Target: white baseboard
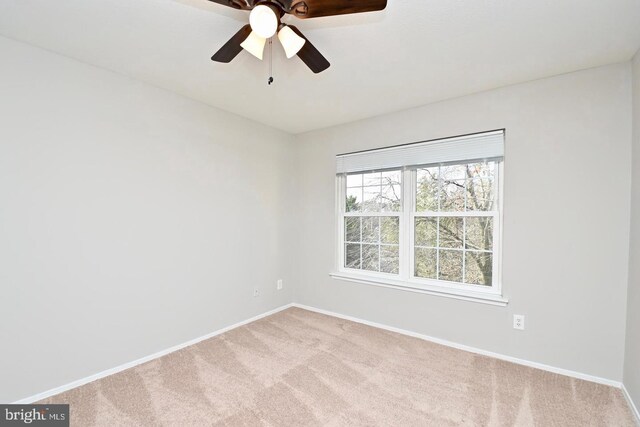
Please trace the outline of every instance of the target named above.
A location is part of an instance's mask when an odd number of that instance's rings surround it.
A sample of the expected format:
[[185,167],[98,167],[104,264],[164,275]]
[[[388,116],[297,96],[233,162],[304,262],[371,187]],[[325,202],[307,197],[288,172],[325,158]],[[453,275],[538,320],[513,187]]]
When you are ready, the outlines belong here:
[[168,354],[198,343],[204,340],[211,338],[260,319],[271,315],[286,309],[292,306],[292,304],[288,304],[277,308],[224,328],[218,330],[208,334],[174,346],[169,348],[144,357],[92,375],[72,382],[19,400],[12,403],[17,404],[29,404],[61,393],[105,377],[161,357]]
[[115,367],[72,382],[14,402],[16,404],[29,404],[69,390],[147,362],[224,333],[291,307],[295,307],[355,322],[417,338],[454,348],[486,356],[575,378],[616,387],[621,389],[640,425],[640,414],[638,410],[624,386],[621,382],[543,364],[500,354],[445,340],[410,331],[333,312],[297,303],[290,303],[208,334],[130,362]]
[[624,384],[622,384],[622,391],[635,417],[637,425],[640,426],[640,412],[631,397],[629,393]]
[[311,311],[355,322],[413,337],[477,354],[487,356],[506,361],[563,375],[579,379],[615,387],[622,388],[621,382],[595,376],[552,366],[500,354],[437,338],[406,330],[337,313],[293,302],[293,306]]

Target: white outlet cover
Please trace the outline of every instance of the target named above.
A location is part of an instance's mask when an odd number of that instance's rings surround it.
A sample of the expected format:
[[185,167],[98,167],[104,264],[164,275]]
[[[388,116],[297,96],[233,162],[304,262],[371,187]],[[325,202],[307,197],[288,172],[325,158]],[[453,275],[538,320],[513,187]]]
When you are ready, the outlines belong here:
[[259,296],[259,290],[258,288],[254,288],[253,292],[253,296],[255,297]]
[[513,322],[513,328],[519,330],[524,330],[525,328],[525,316],[523,315],[514,315]]
[[278,279],[280,280],[277,280],[277,290],[282,290],[283,288],[283,283],[282,279]]

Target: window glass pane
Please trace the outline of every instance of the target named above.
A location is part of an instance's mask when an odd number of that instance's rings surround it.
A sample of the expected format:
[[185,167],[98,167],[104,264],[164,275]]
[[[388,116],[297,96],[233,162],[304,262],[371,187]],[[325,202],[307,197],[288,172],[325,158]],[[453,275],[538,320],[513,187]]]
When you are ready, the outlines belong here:
[[362,242],[369,243],[378,243],[380,240],[379,217],[362,217]]
[[438,250],[439,262],[439,272],[438,279],[443,280],[457,282],[462,282],[463,251],[449,250]]
[[400,217],[363,216],[361,217],[345,217],[345,267],[393,274],[399,274],[399,245]]
[[401,176],[402,172],[399,170],[393,170],[391,171],[386,171],[381,173],[382,185],[399,185],[401,182]]
[[415,248],[415,252],[414,256],[415,260],[415,266],[414,276],[424,278],[436,279],[437,265],[437,253],[436,249]]
[[360,242],[361,240],[360,228],[361,224],[361,217],[345,217],[345,242]]
[[362,188],[358,187],[358,188],[347,188],[346,207],[346,212],[354,212],[361,211],[362,206]]
[[438,167],[433,168],[419,169],[417,171],[417,183],[416,208],[418,212],[431,211],[438,211]]
[[494,209],[494,181],[490,178],[480,178],[466,181],[467,204],[467,211],[488,211]]
[[347,187],[360,187],[364,184],[362,184],[363,180],[362,174],[350,174],[352,175],[347,175]]
[[441,189],[440,190],[440,211],[448,212],[459,211],[464,211],[465,205],[465,180],[443,180]]
[[489,211],[495,209],[495,175],[497,166],[495,162],[475,162],[475,163],[416,169],[416,212],[435,211],[447,212],[466,211]]
[[361,244],[345,244],[345,267],[348,268],[361,269]]
[[381,243],[390,244],[399,244],[399,217],[381,217],[380,220],[381,221],[380,228],[380,239]]
[[466,240],[465,245],[466,249],[490,251],[492,250],[493,230],[493,217],[467,217],[465,220],[465,226]]
[[492,254],[488,253],[471,251],[465,251],[465,283],[490,286],[492,285]]
[[372,271],[379,271],[379,245],[363,244],[362,247],[362,269]]
[[449,165],[447,166],[442,166],[440,169],[440,173],[444,181],[457,180],[462,180],[466,179],[466,165]]
[[393,185],[385,185],[382,187],[381,202],[382,203],[381,210],[388,212],[397,212],[401,210],[401,187],[398,183]]
[[402,170],[392,170],[390,171],[347,175],[346,182],[346,212],[400,212],[402,209]]
[[415,245],[420,246],[437,247],[437,218],[435,217],[424,218],[418,217],[415,220]]
[[381,174],[380,172],[377,172],[373,173],[368,173],[363,175],[364,182],[363,185],[366,186],[380,186],[381,184]]
[[439,217],[439,248],[463,248],[463,243],[464,232],[463,225],[464,222],[462,217]]
[[466,179],[475,179],[488,178],[493,177],[495,169],[495,162],[481,162],[477,163],[471,163],[466,165]]
[[380,185],[375,187],[364,187],[364,193],[363,210],[370,212],[376,212],[380,211],[380,193],[381,189]]
[[398,274],[399,272],[399,247],[396,245],[383,245],[380,249],[380,271],[385,273]]

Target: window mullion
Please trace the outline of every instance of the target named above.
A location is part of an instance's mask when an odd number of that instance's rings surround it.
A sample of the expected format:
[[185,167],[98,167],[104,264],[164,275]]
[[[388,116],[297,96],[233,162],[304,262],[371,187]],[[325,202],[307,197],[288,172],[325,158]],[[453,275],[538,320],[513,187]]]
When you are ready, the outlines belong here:
[[[466,216],[462,218],[463,223],[462,234],[463,238],[462,247],[462,273],[461,275],[462,279],[462,283],[466,283],[466,262],[467,258],[466,253],[467,222],[467,218]],[[469,177],[468,169],[469,165],[465,165],[465,178],[463,183],[464,193],[464,212],[469,212],[468,187],[468,175]]]
[[400,263],[400,270],[401,276],[404,280],[408,280],[411,275],[412,250],[411,246],[412,238],[412,226],[411,215],[414,210],[415,202],[415,170],[405,168],[403,171],[403,179],[402,210],[400,244],[401,244]]
[[443,185],[442,174],[442,166],[438,166],[438,182],[437,189],[438,211],[438,216],[436,220],[436,275],[436,279],[440,279],[440,230],[441,210]]
[[[466,283],[466,238],[467,222],[467,218],[463,217],[463,234],[462,255],[462,283]],[[465,198],[466,200],[466,196],[465,194]],[[466,207],[466,202],[465,205]]]
[[364,247],[362,241],[363,243],[363,229],[364,223],[363,218],[361,215],[359,219],[360,227],[360,236],[359,240],[360,252],[360,260],[359,269],[362,270],[363,268],[363,253]]
[[381,225],[382,222],[380,217],[377,218],[378,232],[377,246],[378,252],[378,272],[381,272],[381,257],[382,253],[381,248],[381,236],[382,232]]

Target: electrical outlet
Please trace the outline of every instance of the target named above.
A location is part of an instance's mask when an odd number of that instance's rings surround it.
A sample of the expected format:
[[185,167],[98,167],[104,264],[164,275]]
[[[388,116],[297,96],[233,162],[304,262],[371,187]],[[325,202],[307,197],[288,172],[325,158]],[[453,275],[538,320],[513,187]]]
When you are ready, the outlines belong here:
[[259,290],[256,286],[253,291],[253,297],[258,297],[260,293],[259,294]]
[[282,279],[278,279],[277,282],[277,290],[282,290],[283,288],[283,283]]
[[519,330],[524,330],[525,328],[525,316],[523,315],[514,315],[513,324],[513,328]]

